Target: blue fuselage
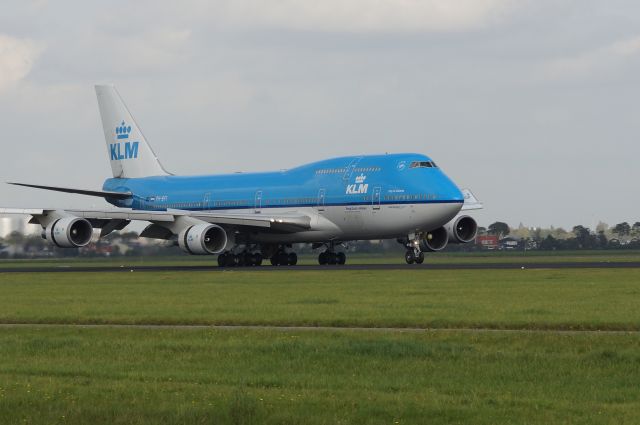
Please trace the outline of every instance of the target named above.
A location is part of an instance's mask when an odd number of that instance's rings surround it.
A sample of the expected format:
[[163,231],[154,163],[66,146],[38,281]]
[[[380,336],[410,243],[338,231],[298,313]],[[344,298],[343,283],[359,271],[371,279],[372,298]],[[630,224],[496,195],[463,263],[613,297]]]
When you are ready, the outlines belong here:
[[298,208],[324,206],[385,205],[396,204],[435,204],[452,203],[462,205],[464,199],[460,190],[427,156],[419,154],[393,154],[385,155],[342,157],[315,162],[284,171],[197,176],[165,176],[130,179],[107,179],[102,189],[110,191],[131,192],[134,198],[125,200],[107,199],[113,205],[141,210],[164,210],[168,209],[197,210],[260,210],[274,208]]

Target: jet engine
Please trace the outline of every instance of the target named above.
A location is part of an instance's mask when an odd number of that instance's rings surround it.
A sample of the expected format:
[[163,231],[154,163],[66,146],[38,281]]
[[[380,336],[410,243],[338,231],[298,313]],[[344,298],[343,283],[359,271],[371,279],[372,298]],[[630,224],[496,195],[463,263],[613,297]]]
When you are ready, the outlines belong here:
[[178,244],[182,250],[190,254],[197,255],[205,255],[216,254],[222,252],[226,246],[228,238],[225,230],[218,225],[206,223],[202,223],[188,227],[181,231],[178,236]]
[[83,218],[75,217],[65,217],[52,222],[46,228],[43,234],[44,238],[61,248],[76,248],[86,246],[91,240],[93,232],[93,228],[89,221]]
[[450,242],[453,243],[468,243],[474,240],[476,236],[478,227],[476,221],[470,216],[463,215],[455,218],[444,226],[447,230]]
[[447,244],[449,239],[449,235],[445,227],[441,227],[424,234],[420,242],[420,247],[422,251],[429,251],[431,252],[440,251],[445,248]]

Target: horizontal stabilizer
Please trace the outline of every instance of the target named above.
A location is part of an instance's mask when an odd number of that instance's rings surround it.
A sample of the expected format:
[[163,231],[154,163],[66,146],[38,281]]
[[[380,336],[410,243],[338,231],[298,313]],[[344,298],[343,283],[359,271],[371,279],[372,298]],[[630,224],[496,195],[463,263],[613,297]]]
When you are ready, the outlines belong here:
[[128,192],[124,193],[122,192],[102,191],[88,190],[73,188],[56,187],[50,186],[28,184],[22,183],[8,182],[8,184],[27,187],[61,192],[78,194],[105,198],[118,199],[128,199],[132,198],[132,194]]
[[462,210],[469,210],[482,209],[483,205],[473,194],[469,189],[460,189],[464,197],[464,202]]

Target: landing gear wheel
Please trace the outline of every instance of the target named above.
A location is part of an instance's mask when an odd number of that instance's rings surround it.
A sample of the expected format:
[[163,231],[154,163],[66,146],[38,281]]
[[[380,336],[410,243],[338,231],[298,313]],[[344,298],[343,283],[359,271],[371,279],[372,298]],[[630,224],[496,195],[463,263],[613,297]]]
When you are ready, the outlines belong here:
[[263,259],[261,253],[255,253],[253,254],[252,255],[252,265],[255,266],[260,266],[262,265],[262,261]]
[[270,262],[272,266],[277,266],[278,264],[278,258],[277,254],[275,254],[270,258]]
[[320,265],[324,265],[328,264],[327,252],[321,252],[318,257],[318,261]]
[[336,254],[337,264],[342,265],[344,265],[346,262],[346,255],[342,252],[340,252]]
[[333,265],[337,264],[338,261],[336,253],[330,252],[328,254],[328,264]]
[[414,253],[412,250],[407,250],[405,254],[405,260],[407,264],[413,264],[416,260]]
[[418,264],[422,264],[424,261],[424,254],[423,252],[419,252],[419,253],[415,258],[415,263]]
[[224,253],[220,253],[217,258],[217,262],[219,267],[225,267],[226,265],[226,254]]
[[287,262],[289,266],[294,266],[296,265],[298,260],[297,255],[296,253],[292,252],[288,254]]

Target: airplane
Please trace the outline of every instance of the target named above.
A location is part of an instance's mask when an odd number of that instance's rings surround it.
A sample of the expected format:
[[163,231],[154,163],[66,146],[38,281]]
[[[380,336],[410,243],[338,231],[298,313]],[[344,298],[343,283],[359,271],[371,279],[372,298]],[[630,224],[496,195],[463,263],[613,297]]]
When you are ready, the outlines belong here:
[[469,189],[460,190],[429,156],[413,153],[349,156],[318,161],[283,171],[190,176],[173,175],[165,170],[114,86],[98,84],[95,88],[113,177],[105,180],[102,191],[24,183],[8,184],[102,198],[114,207],[99,209],[32,209],[0,208],[0,214],[22,214],[31,216],[30,222],[42,226],[42,237],[61,248],[76,248],[89,245],[97,228],[101,237],[123,229],[133,221],[150,222],[138,236],[169,241],[191,255],[216,255],[220,267],[259,266],[267,257],[273,265],[297,265],[297,255],[293,249],[293,244],[310,243],[314,249],[320,249],[317,262],[321,265],[341,265],[346,263],[345,244],[358,240],[395,239],[406,248],[405,259],[408,264],[422,264],[425,252],[441,251],[449,243],[468,243],[474,241],[478,224],[465,211],[483,208]]

